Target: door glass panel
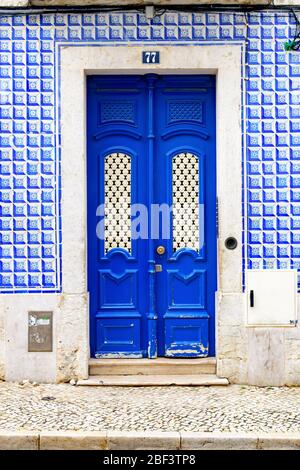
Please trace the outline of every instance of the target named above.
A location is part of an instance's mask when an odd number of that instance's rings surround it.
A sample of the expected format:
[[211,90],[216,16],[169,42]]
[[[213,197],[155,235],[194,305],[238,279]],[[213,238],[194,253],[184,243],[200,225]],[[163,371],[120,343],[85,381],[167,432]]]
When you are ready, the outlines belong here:
[[198,158],[191,153],[180,153],[173,158],[172,167],[172,186],[173,208],[173,251],[183,248],[190,248],[199,251],[199,165]]
[[130,207],[131,199],[131,160],[128,155],[121,153],[114,153],[105,157],[105,244],[105,254],[111,249],[119,247],[131,252],[131,211]]

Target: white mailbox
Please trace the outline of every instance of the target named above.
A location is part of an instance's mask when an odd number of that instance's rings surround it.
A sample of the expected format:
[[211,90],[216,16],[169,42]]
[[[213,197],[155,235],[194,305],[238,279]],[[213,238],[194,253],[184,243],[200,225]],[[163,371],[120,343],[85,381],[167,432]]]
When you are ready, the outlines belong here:
[[248,270],[246,273],[247,312],[247,324],[250,326],[292,326],[296,325],[297,313],[297,270]]

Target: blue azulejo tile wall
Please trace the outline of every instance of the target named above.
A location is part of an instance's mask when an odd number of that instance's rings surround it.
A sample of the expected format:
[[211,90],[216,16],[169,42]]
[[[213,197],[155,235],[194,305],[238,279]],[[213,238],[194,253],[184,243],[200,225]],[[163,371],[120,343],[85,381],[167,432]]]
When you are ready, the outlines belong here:
[[244,200],[240,212],[244,214],[244,266],[251,268],[300,268],[300,52],[284,52],[284,43],[294,35],[295,21],[287,11],[267,12],[260,13],[200,13],[168,12],[150,21],[139,13],[71,14],[52,14],[24,16],[0,16],[0,173],[1,177],[0,200],[0,287],[2,292],[58,292],[61,288],[60,154],[59,109],[59,45],[67,42],[75,45],[135,42],[214,44],[218,48],[232,40],[243,45],[243,78],[241,82],[243,135]]

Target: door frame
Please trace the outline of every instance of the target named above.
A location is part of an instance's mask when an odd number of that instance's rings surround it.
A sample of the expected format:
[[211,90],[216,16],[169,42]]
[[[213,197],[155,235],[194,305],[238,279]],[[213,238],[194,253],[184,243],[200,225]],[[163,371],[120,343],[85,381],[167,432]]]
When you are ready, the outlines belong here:
[[[87,157],[86,126],[86,75],[117,74],[141,74],[145,73],[168,74],[216,74],[216,157],[218,212],[219,218],[217,252],[217,276],[218,288],[216,296],[216,349],[220,340],[221,330],[218,323],[218,316],[222,308],[222,297],[228,295],[234,296],[242,294],[242,139],[241,116],[242,94],[241,85],[244,51],[242,43],[218,44],[204,45],[200,43],[184,45],[174,43],[162,45],[152,44],[102,46],[68,44],[64,43],[59,51],[60,59],[60,87],[61,137],[62,141],[61,152],[62,198],[61,202],[62,224],[62,291],[80,298],[88,296],[87,285],[87,184],[86,161]],[[73,321],[69,325],[68,337],[75,336],[79,341],[86,363],[83,367],[88,371],[89,349],[89,321],[88,302],[86,302],[80,322]],[[141,63],[142,50],[148,49],[160,51],[160,64],[150,65]],[[236,237],[239,247],[235,250],[226,250],[224,243],[228,236]],[[82,323],[86,326],[82,332]]]

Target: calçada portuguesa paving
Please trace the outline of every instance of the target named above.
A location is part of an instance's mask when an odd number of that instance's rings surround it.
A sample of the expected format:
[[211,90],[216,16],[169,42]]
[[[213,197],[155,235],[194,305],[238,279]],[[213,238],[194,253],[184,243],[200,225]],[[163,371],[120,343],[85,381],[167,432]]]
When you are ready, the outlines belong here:
[[277,387],[268,387],[264,388],[236,385],[224,387],[105,387],[78,387],[67,384],[30,384],[26,380],[24,384],[0,382],[0,430],[7,431],[105,431],[109,430],[128,431],[151,431],[244,432],[284,433],[300,432],[300,388]]

